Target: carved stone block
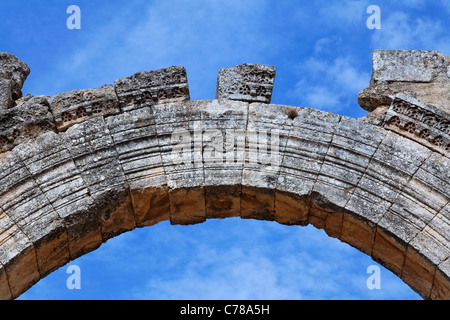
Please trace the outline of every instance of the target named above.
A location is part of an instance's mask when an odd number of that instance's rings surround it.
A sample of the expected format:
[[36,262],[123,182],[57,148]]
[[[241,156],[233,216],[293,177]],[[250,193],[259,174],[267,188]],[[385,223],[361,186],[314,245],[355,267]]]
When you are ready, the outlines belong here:
[[270,103],[271,99],[276,70],[275,66],[254,64],[243,64],[228,68],[224,68],[219,71],[218,76],[216,94],[216,99],[221,99],[221,98],[251,102]]
[[416,99],[404,94],[398,94],[394,99],[390,107],[386,113],[385,120],[385,128],[395,131],[428,147],[441,153],[450,151],[450,115],[444,111],[431,105],[425,104]]
[[187,100],[190,100],[190,96],[185,67],[172,66],[172,67],[151,71],[139,72],[130,77],[127,77],[115,80],[114,85],[122,111],[127,111],[157,104]]
[[113,85],[105,85],[99,88],[91,89],[75,90],[59,94],[50,99],[50,106],[54,115],[57,128],[59,132],[64,131],[69,127],[77,123],[80,123],[97,116],[106,116],[119,113],[120,111]]

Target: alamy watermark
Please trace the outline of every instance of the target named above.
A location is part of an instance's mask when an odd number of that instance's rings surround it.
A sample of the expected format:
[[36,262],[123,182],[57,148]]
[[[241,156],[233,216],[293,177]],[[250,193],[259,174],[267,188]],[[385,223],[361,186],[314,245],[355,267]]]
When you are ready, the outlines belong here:
[[67,275],[68,274],[72,274],[67,278],[66,283],[66,285],[69,290],[77,289],[81,289],[81,270],[79,266],[77,265],[69,265],[66,270]]
[[372,290],[377,289],[377,290],[381,289],[381,271],[379,266],[375,265],[371,265],[367,268],[366,272],[371,275],[367,278],[366,285],[369,290]]
[[71,6],[67,7],[66,13],[71,15],[67,18],[66,25],[69,30],[76,29],[81,29],[81,10],[79,6],[75,5],[69,5]]
[[227,129],[223,131],[218,129],[207,129],[203,130],[201,121],[195,121],[193,133],[183,128],[179,128],[173,131],[171,135],[172,152],[171,157],[172,163],[176,165],[205,164],[242,164],[246,163],[262,165],[264,170],[275,172],[279,170],[281,164],[280,147],[280,134],[279,129],[251,129],[247,130],[239,129]]
[[367,14],[371,14],[367,20],[366,25],[368,29],[381,29],[381,10],[379,6],[375,5],[371,5],[367,8],[366,12]]

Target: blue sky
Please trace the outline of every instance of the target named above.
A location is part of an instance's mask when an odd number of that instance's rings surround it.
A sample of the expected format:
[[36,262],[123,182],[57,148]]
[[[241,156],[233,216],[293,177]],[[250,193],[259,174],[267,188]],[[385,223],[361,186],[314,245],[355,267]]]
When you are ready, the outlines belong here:
[[[353,117],[360,117],[366,114],[356,103],[357,93],[369,85],[373,49],[409,49],[438,50],[450,56],[450,0],[371,1],[361,0],[325,1],[254,0],[200,1],[166,0],[162,1],[66,0],[32,1],[2,1],[0,8],[0,51],[11,52],[30,65],[31,73],[24,86],[23,93],[52,95],[74,89],[95,88],[136,72],[178,65],[187,68],[191,100],[214,99],[218,69],[247,62],[276,65],[277,69],[272,103],[315,108]],[[187,227],[172,226],[167,222],[121,235],[109,241],[97,250],[70,263],[80,265],[82,285],[81,290],[70,290],[66,288],[67,265],[48,276],[23,295],[20,299],[416,299],[421,298],[385,268],[381,268],[381,290],[369,290],[366,285],[368,265],[377,264],[368,256],[312,227],[289,227],[267,222],[230,218]],[[73,3],[81,8],[81,30],[68,30],[66,8]],[[381,30],[368,30],[366,8],[377,4],[381,10]]]

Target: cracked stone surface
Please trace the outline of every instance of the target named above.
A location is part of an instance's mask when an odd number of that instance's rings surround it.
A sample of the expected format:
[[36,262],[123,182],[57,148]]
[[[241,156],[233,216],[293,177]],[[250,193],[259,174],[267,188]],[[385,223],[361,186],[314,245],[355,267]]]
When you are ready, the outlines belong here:
[[[429,299],[450,299],[450,172],[448,100],[437,92],[449,92],[448,58],[437,52],[395,51],[375,51],[373,82],[359,97],[360,104],[371,113],[360,120],[313,109],[270,104],[275,67],[246,64],[219,71],[216,100],[190,101],[186,71],[182,66],[142,72],[96,89],[75,90],[53,96],[22,96],[16,85],[22,85],[27,70],[24,64],[7,54],[0,54],[5,63],[0,65],[0,86],[7,94],[0,93],[0,102],[9,101],[0,110],[0,299],[14,299],[48,274],[72,260],[95,249],[116,235],[165,220],[184,225],[200,223],[210,218],[236,217],[274,221],[289,225],[312,225],[369,255],[393,272],[423,297]],[[248,90],[240,91],[241,86],[248,86]]]

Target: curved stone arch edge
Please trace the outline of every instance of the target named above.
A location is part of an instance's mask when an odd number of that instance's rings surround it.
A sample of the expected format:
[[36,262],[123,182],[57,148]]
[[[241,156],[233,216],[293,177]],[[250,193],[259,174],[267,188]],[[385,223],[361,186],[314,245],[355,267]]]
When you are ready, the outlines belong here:
[[[425,257],[418,253],[408,244],[403,243],[394,235],[388,231],[370,221],[362,221],[360,216],[349,212],[343,213],[342,209],[334,211],[329,209],[331,202],[324,208],[316,204],[324,201],[315,201],[324,197],[319,194],[314,194],[310,193],[306,201],[308,203],[307,210],[308,219],[304,219],[295,223],[283,221],[284,224],[298,224],[303,225],[307,222],[325,230],[330,235],[338,238],[347,243],[372,256],[389,269],[402,278],[405,282],[410,281],[414,282],[414,277],[420,275],[420,272],[413,276],[407,273],[403,274],[396,270],[401,266],[395,266],[394,262],[385,262],[386,259],[382,260],[377,254],[381,254],[375,247],[375,241],[377,234],[379,239],[384,239],[377,242],[383,241],[390,245],[391,249],[406,250],[405,256],[410,260],[409,264],[413,264],[417,261],[421,261],[418,265],[421,265],[423,270],[438,270],[439,272],[434,275],[429,285],[430,289],[416,289],[423,297],[428,298],[433,296],[431,291],[435,287],[434,283],[437,278],[442,276],[447,281],[445,274],[440,275],[439,270],[431,263],[422,261]],[[232,191],[240,190],[241,194],[243,189],[248,190],[245,194],[249,195],[253,192],[267,194],[269,199],[273,197],[273,204],[269,204],[268,208],[276,213],[276,206],[283,206],[282,202],[278,202],[274,199],[284,199],[286,203],[290,203],[295,200],[298,206],[299,200],[299,196],[272,189],[257,188],[249,186],[244,186],[242,185],[218,186],[219,189],[224,188],[228,191]],[[335,223],[340,220],[343,226],[344,222],[344,216],[346,225],[354,225],[355,230],[365,235],[366,239],[372,238],[370,247],[366,242],[363,244],[359,243],[360,239],[355,239],[355,235],[338,233],[336,229]],[[240,216],[244,218],[251,218],[267,220],[277,220],[274,216],[270,216],[264,208],[265,202],[261,208],[261,203],[256,203],[255,209],[258,214],[253,218],[248,209],[243,216],[241,212],[227,213],[223,216]],[[214,192],[214,190],[205,185],[207,187],[199,187],[188,189],[170,189],[170,192],[176,192],[182,194],[187,192],[194,195],[193,199],[202,194],[207,199],[204,195],[207,192]],[[130,224],[126,224],[125,226],[109,233],[105,232],[101,234],[101,242],[105,242],[109,238],[123,232],[128,231]],[[97,238],[93,242],[92,247],[87,246],[85,250],[78,252],[78,256],[90,251],[98,247]],[[197,217],[200,223],[208,217],[193,213],[194,221]],[[305,199],[303,199],[302,205],[298,208],[299,212],[305,212]],[[176,217],[165,214],[164,219],[170,219],[176,222]],[[198,203],[195,202],[190,204],[189,211],[193,207],[197,207]],[[242,196],[239,200],[240,210],[242,211]],[[208,203],[199,204],[206,209]],[[126,201],[118,206],[122,206],[126,208]],[[76,256],[71,253],[70,256],[72,261]],[[125,190],[123,194],[128,195],[129,190]],[[168,205],[174,205],[169,198]],[[95,206],[102,207],[104,203],[100,206],[101,201]],[[405,257],[403,267],[408,262]],[[153,189],[156,193],[161,187]],[[123,212],[124,209],[113,208]],[[31,242],[34,251],[35,243]],[[53,266],[49,271],[55,270]],[[75,131],[78,125],[74,125]],[[192,216],[188,219],[192,222]],[[34,254],[37,260],[36,250]],[[105,201],[110,200],[107,196]],[[315,210],[312,215],[311,210]],[[17,296],[17,289],[16,294],[11,296]],[[167,188],[167,185],[161,188]],[[168,212],[172,212],[170,208]],[[1,272],[0,274],[0,282],[1,280]],[[113,203],[109,202],[110,206]],[[127,223],[131,222],[128,219]],[[435,294],[436,297],[440,295]],[[441,263],[449,261],[447,260]]]

